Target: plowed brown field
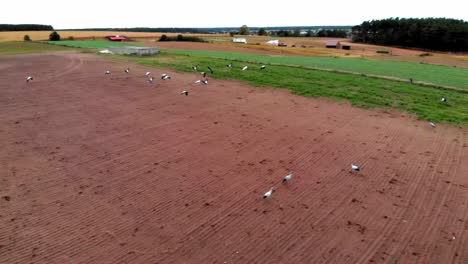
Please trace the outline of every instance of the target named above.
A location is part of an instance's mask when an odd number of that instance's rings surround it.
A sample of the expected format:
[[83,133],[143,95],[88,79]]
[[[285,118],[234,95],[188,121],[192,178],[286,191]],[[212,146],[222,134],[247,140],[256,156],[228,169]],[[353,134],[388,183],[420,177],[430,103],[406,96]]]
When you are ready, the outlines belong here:
[[[425,122],[397,113],[360,109],[327,100],[306,98],[290,94],[287,90],[250,87],[240,82],[213,80],[206,87],[192,83],[200,76],[112,61],[89,54],[65,53],[0,56],[0,142],[0,263],[468,263],[468,130],[447,125],[432,128]],[[163,71],[173,76],[171,80],[148,83],[144,75],[149,69],[158,78]],[[288,184],[282,184],[281,179],[291,169],[297,176]],[[262,195],[271,187],[276,187],[270,199],[262,201]],[[362,172],[350,173],[350,163],[362,165]],[[35,78],[30,84],[25,82],[29,74]],[[181,90],[189,90],[189,96],[180,95]],[[103,75],[106,69],[112,70],[112,75]],[[127,66],[131,68],[129,75],[123,72]]]

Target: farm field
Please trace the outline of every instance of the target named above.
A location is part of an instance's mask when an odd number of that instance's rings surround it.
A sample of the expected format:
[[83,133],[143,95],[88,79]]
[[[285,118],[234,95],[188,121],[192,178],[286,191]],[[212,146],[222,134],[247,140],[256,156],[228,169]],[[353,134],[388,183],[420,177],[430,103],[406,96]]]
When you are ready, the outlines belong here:
[[[367,108],[397,108],[417,115],[425,120],[438,121],[446,121],[454,123],[468,124],[468,94],[464,91],[445,90],[427,86],[423,86],[406,83],[367,77],[284,66],[268,66],[266,70],[260,70],[261,64],[233,62],[233,68],[230,70],[225,66],[233,61],[195,56],[184,56],[164,53],[154,58],[140,59],[136,60],[142,64],[167,68],[172,68],[180,71],[193,72],[191,65],[208,65],[215,69],[214,73],[210,74],[210,78],[241,80],[246,81],[253,86],[287,88],[296,94],[313,97],[324,97],[349,101],[355,106]],[[451,98],[449,103],[439,102],[442,97]],[[200,66],[199,71],[209,72],[207,67]],[[239,69],[247,65],[250,69],[244,72]]]
[[[84,39],[88,40],[94,38],[99,38],[103,39],[107,36],[112,35],[123,35],[127,36],[131,38],[159,38],[163,34],[170,36],[178,35],[173,33],[158,33],[136,32],[107,31],[63,31],[57,30],[63,40],[69,37],[73,37],[76,39]],[[23,41],[23,38],[27,33],[33,41],[45,41],[49,39],[49,34],[53,31],[12,31],[8,32],[0,32],[0,42],[11,41]],[[195,36],[206,36],[201,34]]]
[[[326,43],[331,38],[275,38],[289,45],[288,47],[277,47],[265,45],[257,45],[275,37],[247,37],[250,44],[240,44],[231,42],[231,38],[219,36],[202,37],[211,43],[170,42],[155,42],[151,40],[140,39],[139,42],[146,46],[156,46],[164,48],[181,49],[189,50],[193,49],[198,50],[209,50],[230,51],[259,54],[290,56],[325,57],[364,58],[374,60],[413,62],[424,64],[429,64],[442,65],[454,67],[468,68],[468,54],[464,53],[449,53],[425,51],[384,46],[373,45],[357,43],[352,43],[345,39],[339,39],[343,45],[351,45],[352,50],[332,49],[325,48]],[[388,50],[392,52],[392,55],[375,53],[379,50]]]
[[136,46],[140,46],[136,43],[132,42],[122,42],[100,41],[81,41],[77,40],[79,41],[51,41],[47,42],[48,44],[61,46],[65,46],[81,48],[85,48],[98,49],[115,47]]
[[[217,70],[210,77],[221,79],[231,79],[248,81],[251,85],[284,88],[288,88],[294,93],[305,96],[333,98],[337,100],[344,100],[349,101],[355,106],[370,108],[382,107],[387,108],[395,108],[415,114],[424,119],[437,122],[445,121],[462,124],[468,123],[468,98],[461,87],[454,90],[440,89],[436,87],[415,85],[407,83],[364,76],[336,73],[336,69],[329,71],[313,70],[297,65],[288,66],[268,65],[268,70],[259,72],[260,64],[240,61],[239,58],[235,59],[233,70],[229,71],[225,65],[234,61],[209,57],[212,53],[205,51],[190,50],[184,52],[191,55],[181,55],[177,50],[175,54],[172,49],[164,49],[163,53],[154,57],[148,57],[134,58],[126,56],[117,57],[111,56],[125,61],[132,60],[143,64],[176,69],[182,71],[192,71],[191,66],[199,64],[209,65]],[[98,48],[106,48],[112,45],[126,45],[126,43],[102,41],[62,41],[57,42],[85,48],[86,53]],[[249,59],[249,54],[244,54],[228,52],[220,52],[221,55],[234,56],[239,55],[244,56],[240,59]],[[326,62],[328,58],[318,58],[302,57],[303,61],[311,60],[320,63]],[[250,65],[249,75],[242,73],[239,68],[245,65]],[[396,62],[386,63],[387,71],[400,65]],[[443,103],[439,101],[443,97],[449,98],[449,103]],[[277,57],[286,62],[289,57]],[[54,45],[41,44],[48,48]],[[457,80],[466,81],[464,76]],[[424,78],[429,78],[434,76],[425,75]],[[449,72],[453,68],[445,67]],[[208,71],[207,67],[199,70]],[[287,78],[277,78],[283,75]],[[9,52],[15,52],[12,48]]]
[[[463,109],[467,94],[392,81],[281,66],[269,66],[264,72],[258,69],[259,64],[249,63],[250,71],[226,71],[224,59],[169,54],[147,59],[132,59],[128,57],[107,57],[73,51],[0,56],[0,64],[4,74],[0,75],[0,139],[4,144],[0,157],[0,195],[0,263],[272,263],[467,263],[468,203],[468,135]],[[340,93],[353,94],[338,87],[346,84],[354,89],[354,99],[365,107],[374,107],[383,87],[385,97],[392,98],[392,93],[422,101],[420,109],[439,106],[439,96],[449,94],[450,102],[438,108],[433,117],[463,126],[440,123],[434,128],[410,115],[390,109],[359,109],[345,102],[297,95],[340,97]],[[209,65],[216,70],[206,86],[193,83],[201,77],[199,73],[187,72],[195,62],[203,69]],[[148,70],[157,78],[165,72],[173,79],[150,84],[144,75]],[[280,181],[291,169],[296,177],[286,185]],[[292,85],[291,90],[270,88],[270,79],[279,82],[276,87]],[[363,169],[357,173],[350,172],[350,163],[360,164]],[[276,187],[271,198],[263,201],[262,196],[271,187]],[[34,81],[25,83],[25,76],[34,75]],[[189,97],[180,95],[182,90],[190,91]],[[264,88],[255,88],[238,79]],[[112,75],[104,75],[105,70],[112,70]],[[131,70],[129,74],[123,72],[128,66]]]
[[[352,50],[328,49],[324,48],[325,43],[332,38],[285,38],[250,36],[246,37],[250,44],[262,43],[268,40],[277,39],[290,46],[285,48],[262,45],[238,45],[231,42],[232,38],[225,35],[201,34],[184,34],[184,35],[201,37],[211,43],[164,43],[154,42],[163,34],[174,37],[177,33],[156,33],[134,32],[92,31],[58,31],[62,38],[74,37],[77,40],[87,40],[94,39],[99,40],[109,35],[125,35],[136,40],[144,46],[148,46],[177,47],[183,49],[188,49],[197,48],[197,46],[204,46],[204,49],[213,50],[221,49],[227,51],[240,49],[249,53],[266,53],[276,55],[309,56],[331,56],[361,58],[365,58],[379,60],[403,61],[443,65],[468,68],[468,55],[463,53],[450,54],[452,53],[430,52],[430,56],[418,56],[429,52],[425,51],[424,51],[364,44],[352,43],[345,39],[332,39],[340,40],[343,44],[352,45]],[[0,32],[0,42],[17,41],[22,41],[24,36],[28,34],[33,41],[47,41],[51,31],[19,31],[17,32]],[[376,50],[391,50],[393,55],[388,55],[376,54]],[[307,48],[301,48],[304,44]],[[298,46],[293,49],[292,45]]]
[[257,54],[251,54],[223,51],[199,50],[189,50],[167,49],[167,52],[171,53],[187,55],[197,57],[218,58],[228,60],[283,65],[288,65],[312,67],[326,69],[330,69],[392,77],[408,80],[410,77],[415,81],[419,81],[441,85],[450,86],[468,89],[468,69],[443,66],[437,65],[377,60],[373,60],[358,58],[320,57],[273,56]]
[[38,42],[23,42],[14,41],[10,42],[1,42],[0,45],[0,55],[26,53],[45,52],[56,51],[71,50],[68,48],[56,45],[50,45]]

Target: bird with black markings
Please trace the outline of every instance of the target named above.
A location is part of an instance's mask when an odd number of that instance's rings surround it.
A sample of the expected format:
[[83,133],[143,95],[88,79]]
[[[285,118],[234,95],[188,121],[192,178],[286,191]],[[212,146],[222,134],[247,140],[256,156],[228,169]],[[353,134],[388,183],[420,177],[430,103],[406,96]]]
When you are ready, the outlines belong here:
[[352,164],[351,165],[351,170],[354,171],[360,171],[360,166]]
[[442,97],[441,100],[441,102],[446,103],[447,101],[448,100],[444,97]]
[[126,68],[125,71],[125,73],[129,74],[128,73],[130,72],[130,68]]
[[161,75],[161,79],[164,80],[170,79],[172,78],[168,75],[164,73]]
[[110,75],[112,73],[110,72],[112,71],[109,70],[105,71],[106,76],[107,75]]
[[188,96],[188,91],[184,91],[186,90],[183,91],[179,94],[183,95]]
[[33,80],[33,77],[32,76],[28,76],[26,80],[26,82],[29,82]]
[[263,199],[267,199],[270,198],[273,192],[274,188],[272,186],[269,191],[268,191],[263,195]]
[[294,176],[293,172],[291,170],[290,173],[283,178],[283,183],[287,183],[292,180],[292,179]]
[[259,68],[262,70],[264,70],[266,67],[266,65],[263,65]]

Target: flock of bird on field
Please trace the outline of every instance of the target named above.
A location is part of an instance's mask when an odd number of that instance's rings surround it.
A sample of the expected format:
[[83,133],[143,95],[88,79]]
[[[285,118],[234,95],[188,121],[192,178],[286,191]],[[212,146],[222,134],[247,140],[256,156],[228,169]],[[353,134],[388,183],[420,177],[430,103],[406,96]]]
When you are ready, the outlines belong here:
[[[197,80],[193,83],[199,84],[198,83],[205,85],[209,85],[208,84],[207,72],[200,72],[201,76],[202,74],[202,79]],[[144,74],[148,78],[148,82],[152,84],[155,82],[155,79],[151,74],[149,71]],[[163,73],[161,76],[161,80],[167,80],[172,78],[167,74]],[[208,71],[209,70],[210,74],[214,74],[214,70],[209,66],[207,66]],[[197,73],[199,68],[197,64],[196,66],[192,66],[192,70],[196,71]],[[185,90],[180,93],[182,95],[188,96],[189,92]],[[249,67],[247,66],[243,66],[240,71],[245,71],[249,69]],[[225,66],[230,70],[231,70],[233,66],[231,62],[229,64]],[[126,74],[130,73],[130,68],[126,68],[124,71]],[[110,75],[111,71],[110,70],[106,70],[104,74],[106,75]],[[261,65],[260,70],[264,70],[266,69],[266,65]],[[32,76],[28,76],[27,81],[28,82],[33,80]]]
[[[208,84],[207,72],[200,72],[203,78],[195,81],[195,83],[200,83],[206,85]],[[291,170],[288,175],[284,176],[282,182],[283,184],[287,184],[294,178],[294,174]],[[268,191],[263,194],[263,199],[269,199],[272,195],[275,188],[271,187]],[[359,172],[361,169],[359,165],[351,164],[351,172]],[[149,71],[144,74],[148,78],[148,82],[152,84],[155,80]],[[164,72],[161,76],[161,80],[168,80],[172,78]],[[25,81],[28,82],[34,81],[32,76],[28,76]],[[185,90],[180,93],[182,95],[188,96],[189,92]],[[198,65],[192,66],[192,68],[195,72],[198,72]],[[240,70],[244,71],[248,70],[249,66],[243,66]],[[447,103],[447,98],[443,97],[441,99],[441,103]],[[215,71],[209,66],[207,67],[212,75]],[[433,122],[429,122],[429,125],[434,128],[437,126]],[[233,66],[231,62],[227,66],[228,69],[231,70]],[[130,68],[126,68],[124,71],[126,74],[130,73]],[[109,75],[111,74],[111,70],[106,70],[104,74]],[[261,64],[260,70],[265,70],[266,66]]]

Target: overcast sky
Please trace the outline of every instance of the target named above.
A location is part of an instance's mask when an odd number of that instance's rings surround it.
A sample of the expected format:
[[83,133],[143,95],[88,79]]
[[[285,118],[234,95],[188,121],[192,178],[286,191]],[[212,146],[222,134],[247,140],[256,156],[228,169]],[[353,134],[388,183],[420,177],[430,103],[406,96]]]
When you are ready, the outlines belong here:
[[81,0],[75,1],[25,0],[7,1],[1,3],[2,14],[0,18],[0,24],[45,24],[52,25],[55,29],[105,27],[239,27],[244,24],[251,26],[303,26],[326,25],[355,25],[367,20],[395,17],[405,18],[414,17],[443,17],[461,19],[468,21],[468,0],[428,0],[424,1],[402,0],[339,0],[305,1],[291,0],[269,1],[241,0],[231,1],[213,0],[191,1],[180,0],[160,1],[141,0],[129,1]]

